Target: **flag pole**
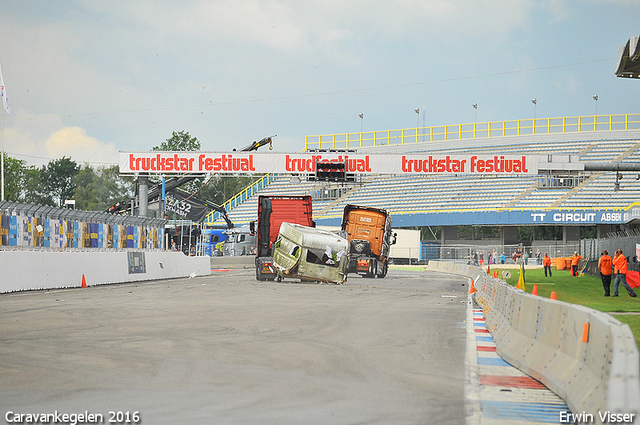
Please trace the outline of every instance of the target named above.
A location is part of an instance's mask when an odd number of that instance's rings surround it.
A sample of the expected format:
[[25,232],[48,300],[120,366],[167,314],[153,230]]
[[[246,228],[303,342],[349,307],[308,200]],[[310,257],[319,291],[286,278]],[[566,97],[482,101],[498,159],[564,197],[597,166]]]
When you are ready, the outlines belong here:
[[[5,153],[4,146],[4,135],[3,120],[5,103],[6,99],[6,95],[3,86],[2,89],[2,100],[1,98],[3,104],[0,113],[0,201],[5,201],[4,166],[4,159]],[[0,59],[0,81],[2,81],[2,85],[4,85],[2,75],[2,63]]]
[[[4,158],[5,154],[4,145],[4,134],[3,121],[4,111],[0,110],[0,159],[0,201],[5,201],[5,195],[4,166]],[[0,66],[1,69],[1,63]]]

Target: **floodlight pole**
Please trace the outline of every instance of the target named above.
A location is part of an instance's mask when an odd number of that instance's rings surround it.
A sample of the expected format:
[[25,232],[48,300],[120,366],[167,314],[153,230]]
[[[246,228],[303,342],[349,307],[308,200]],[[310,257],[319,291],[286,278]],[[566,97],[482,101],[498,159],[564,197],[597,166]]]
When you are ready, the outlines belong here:
[[[3,121],[4,111],[2,110],[0,113],[0,188],[0,201],[5,201],[5,193],[4,188],[5,184],[4,177],[4,136]],[[0,109],[3,109],[1,106]]]
[[419,126],[420,110],[419,108],[415,108],[414,110],[417,115],[416,128],[416,142],[419,142]]
[[534,107],[534,113],[532,125],[532,133],[535,134],[536,126],[536,116],[537,102],[537,98],[535,98],[530,101],[533,103]]

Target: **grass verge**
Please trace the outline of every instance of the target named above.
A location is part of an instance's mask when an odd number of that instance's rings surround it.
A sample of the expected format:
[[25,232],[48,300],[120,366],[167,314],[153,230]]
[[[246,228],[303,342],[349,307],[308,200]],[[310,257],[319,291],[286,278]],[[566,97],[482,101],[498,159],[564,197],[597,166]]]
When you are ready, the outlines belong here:
[[[628,295],[624,287],[620,284],[619,297],[604,297],[604,289],[600,279],[589,275],[573,277],[568,270],[558,270],[552,268],[553,277],[545,277],[543,269],[525,269],[525,291],[531,293],[536,283],[538,288],[538,296],[549,298],[552,292],[556,292],[557,300],[584,306],[610,314],[618,320],[629,325],[635,337],[636,345],[640,348],[640,297],[632,298]],[[491,267],[491,274],[498,270],[500,276],[510,285],[516,286],[520,273],[519,269],[508,269],[512,276],[506,280],[502,276],[503,269]],[[617,313],[639,313],[637,314],[615,314]],[[610,288],[613,295],[613,281]]]

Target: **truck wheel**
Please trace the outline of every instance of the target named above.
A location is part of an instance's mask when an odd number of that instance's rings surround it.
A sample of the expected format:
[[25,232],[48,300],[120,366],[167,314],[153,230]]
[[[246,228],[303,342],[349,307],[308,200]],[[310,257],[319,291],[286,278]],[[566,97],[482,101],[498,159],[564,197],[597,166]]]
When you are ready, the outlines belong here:
[[367,276],[373,278],[375,278],[377,275],[377,264],[376,260],[372,259],[369,264],[369,271]]
[[388,263],[385,261],[382,265],[382,269],[378,275],[379,278],[384,278],[386,275],[388,271]]

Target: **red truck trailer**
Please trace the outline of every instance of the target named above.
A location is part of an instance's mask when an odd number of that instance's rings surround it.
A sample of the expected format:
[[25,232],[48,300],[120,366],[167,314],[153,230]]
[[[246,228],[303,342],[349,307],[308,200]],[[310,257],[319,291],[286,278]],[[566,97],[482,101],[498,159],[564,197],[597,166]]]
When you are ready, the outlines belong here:
[[257,250],[255,263],[256,267],[256,279],[260,281],[274,280],[277,275],[273,262],[273,244],[276,240],[282,223],[286,222],[310,227],[314,227],[311,196],[260,195],[258,201],[257,236]]

